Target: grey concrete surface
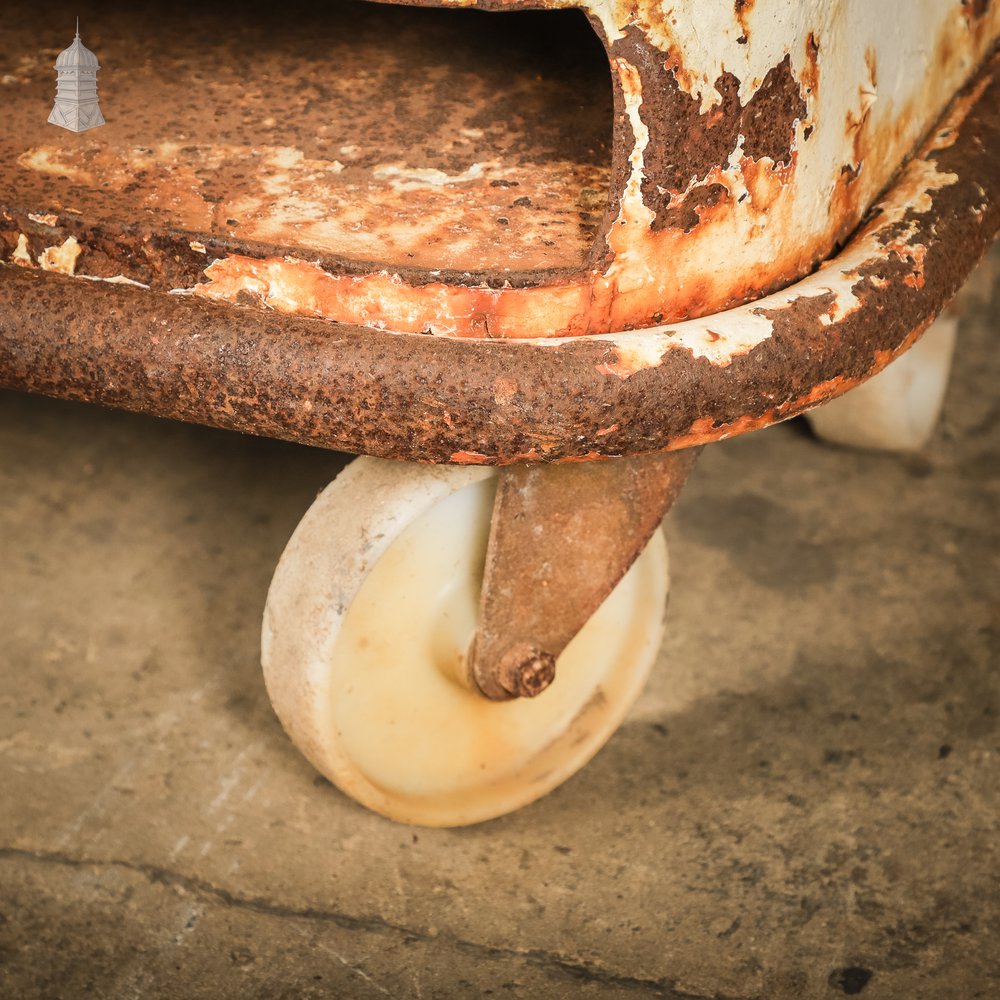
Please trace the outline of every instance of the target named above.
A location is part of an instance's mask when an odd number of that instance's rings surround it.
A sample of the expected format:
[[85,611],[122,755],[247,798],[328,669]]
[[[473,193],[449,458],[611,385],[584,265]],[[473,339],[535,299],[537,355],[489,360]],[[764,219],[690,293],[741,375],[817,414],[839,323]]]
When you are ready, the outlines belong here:
[[669,631],[652,683],[619,733],[589,767],[541,802],[501,820],[458,831],[412,830],[365,812],[319,778],[289,744],[268,705],[258,666],[259,621],[270,573],[295,522],[342,461],[326,453],[10,393],[0,395],[0,990],[2,998],[599,997],[748,998],[994,998],[1000,995],[1000,409],[999,294],[966,317],[942,427],[924,454],[903,459],[820,446],[799,421],[710,448],[667,526],[674,568]]

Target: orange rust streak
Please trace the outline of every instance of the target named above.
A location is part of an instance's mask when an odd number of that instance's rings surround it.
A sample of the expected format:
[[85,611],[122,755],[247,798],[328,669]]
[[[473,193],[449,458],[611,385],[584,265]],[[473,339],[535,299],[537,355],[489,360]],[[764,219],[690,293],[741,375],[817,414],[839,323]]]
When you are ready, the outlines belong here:
[[877,62],[877,58],[876,53],[873,47],[870,46],[866,48],[865,57],[866,66],[868,70],[870,82],[873,88],[877,88],[878,81]]
[[792,416],[845,392],[857,385],[861,380],[840,376],[817,385],[805,395],[772,408],[759,415],[748,415],[718,426],[711,417],[705,417],[693,422],[688,432],[672,440],[669,450],[677,450],[714,442],[758,430]]
[[[490,460],[487,456],[480,453],[465,451],[459,451],[452,454],[449,460],[452,464],[467,465],[485,465],[490,464]],[[519,462],[540,462],[545,461],[544,449],[531,448],[529,451],[515,454],[504,460],[504,465]],[[606,460],[610,456],[591,451],[583,455],[560,458],[558,464],[572,464],[591,461]]]
[[480,453],[465,451],[459,451],[452,454],[449,461],[454,464],[469,465],[483,465],[487,464],[488,460],[487,456]]
[[783,192],[793,179],[799,153],[793,150],[789,162],[776,164],[768,157],[762,157],[759,161],[746,156],[740,159],[740,166],[753,208],[762,213],[769,212]]
[[[259,259],[236,255],[215,262],[205,271],[211,282],[196,286],[196,295],[235,302],[246,296],[280,312],[321,317],[333,321],[407,333],[429,333],[464,338],[562,337],[636,328],[660,311],[663,323],[718,311],[755,297],[778,280],[782,270],[801,270],[826,240],[822,237],[791,249],[765,273],[734,275],[722,269],[707,272],[702,268],[723,228],[738,231],[746,227],[732,215],[732,199],[726,199],[703,213],[714,220],[687,233],[672,228],[655,234],[645,228],[629,241],[611,240],[618,257],[606,275],[590,273],[575,281],[532,288],[492,288],[434,283],[410,285],[388,271],[359,276],[330,274],[314,263],[280,258]],[[768,208],[773,223],[790,212],[790,200],[783,198],[783,173],[762,161],[747,172],[753,201]]]
[[612,456],[607,455],[591,451],[583,455],[566,457],[559,460],[559,464],[574,464],[592,461],[611,460]]
[[750,36],[748,21],[748,17],[753,9],[756,0],[734,0],[734,11],[736,18],[739,23],[745,38],[749,40]]
[[245,294],[278,311],[320,317],[330,320],[407,333],[430,333],[465,338],[519,338],[533,336],[574,336],[587,332],[591,288],[582,282],[523,289],[494,289],[437,282],[417,286],[407,284],[397,276],[386,272],[358,276],[329,274],[316,264],[292,259],[270,258],[262,260],[236,255],[215,262],[204,272],[212,281],[196,286],[196,294],[223,300],[236,301]]
[[745,158],[743,182],[752,195],[741,206],[733,193],[739,171],[714,170],[708,183],[722,183],[731,193],[711,208],[701,209],[699,224],[689,231],[669,228],[656,233],[637,220],[614,225],[607,241],[616,256],[607,273],[596,281],[599,292],[604,284],[610,294],[607,330],[617,331],[635,328],[657,312],[665,323],[707,315],[759,296],[764,291],[779,285],[790,275],[803,273],[815,257],[823,252],[828,241],[824,233],[802,241],[786,241],[763,267],[755,262],[753,268],[709,267],[705,263],[718,260],[719,245],[744,245],[766,229],[772,233],[794,232],[792,185],[796,161],[795,156],[787,168],[771,169],[770,161]]
[[807,107],[811,102],[814,107],[819,95],[820,76],[818,63],[820,47],[819,42],[814,33],[810,32],[806,41],[806,50],[805,65],[801,74],[801,83],[806,95]]
[[986,88],[992,83],[994,78],[992,74],[986,74],[968,93],[956,99],[952,108],[946,119],[939,123],[935,133],[925,146],[926,151],[942,150],[952,147],[958,136],[958,129],[970,111],[979,101]]

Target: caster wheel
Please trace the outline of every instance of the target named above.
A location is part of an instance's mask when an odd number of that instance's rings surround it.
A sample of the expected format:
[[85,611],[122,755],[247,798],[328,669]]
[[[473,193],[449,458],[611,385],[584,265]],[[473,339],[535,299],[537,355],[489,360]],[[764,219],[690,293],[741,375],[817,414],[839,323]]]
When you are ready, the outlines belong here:
[[853,390],[806,414],[811,427],[817,436],[832,443],[867,449],[904,452],[919,450],[927,444],[937,423],[943,403],[957,331],[957,318],[946,314],[938,318],[910,350],[895,360],[881,372]]
[[262,632],[262,663],[270,699],[288,734],[313,765],[344,792],[371,809],[398,821],[429,826],[460,826],[503,815],[544,795],[582,767],[610,737],[642,689],[661,642],[668,583],[666,545],[659,530],[623,580],[559,658],[555,683],[536,698],[494,703],[466,685],[465,655],[475,630],[496,479],[491,470],[411,465],[360,457],[320,495],[296,529],[280,561],[269,590]]

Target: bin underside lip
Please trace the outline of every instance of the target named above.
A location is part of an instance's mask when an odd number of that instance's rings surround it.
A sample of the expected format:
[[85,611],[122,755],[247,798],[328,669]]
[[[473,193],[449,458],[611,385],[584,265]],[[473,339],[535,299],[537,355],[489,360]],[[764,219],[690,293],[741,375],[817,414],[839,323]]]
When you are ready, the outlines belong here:
[[[0,268],[0,384],[348,451],[424,461],[505,464],[521,461],[570,461],[682,448],[756,429],[841,393],[877,371],[914,341],[956,290],[1000,229],[1000,57],[994,55],[908,166],[855,239],[821,271],[780,293],[723,314],[655,331],[543,341],[481,341],[388,333],[54,275],[6,264]],[[700,348],[689,336],[700,330],[705,336]]]

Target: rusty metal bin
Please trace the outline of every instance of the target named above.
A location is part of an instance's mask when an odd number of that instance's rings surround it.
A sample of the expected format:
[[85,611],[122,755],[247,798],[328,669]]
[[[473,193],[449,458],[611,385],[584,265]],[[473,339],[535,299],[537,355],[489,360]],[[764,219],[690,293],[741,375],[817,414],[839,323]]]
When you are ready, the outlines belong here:
[[[909,349],[953,295],[1000,228],[1000,8],[989,0],[897,0],[887,5],[802,5],[786,0],[738,0],[734,3],[532,3],[488,1],[394,6],[360,4],[179,6],[165,23],[145,4],[81,28],[102,61],[101,102],[108,125],[76,136],[45,124],[54,84],[50,65],[76,12],[59,3],[44,16],[23,6],[0,12],[8,64],[0,78],[0,385],[386,458],[442,465],[500,467],[474,631],[448,681],[499,713],[552,687],[556,662],[646,546],[691,469],[698,446],[783,420],[852,389]],[[320,745],[330,715],[315,714],[317,675],[268,676],[280,716],[308,756],[348,791],[389,815],[416,822],[469,823],[534,799],[597,750],[638,690],[633,681],[569,767],[551,762],[496,801],[460,789],[433,808],[340,773]],[[604,690],[599,678],[573,718],[586,716]],[[447,472],[406,471],[437,489]],[[564,748],[577,721],[551,721]],[[265,622],[265,660],[274,642],[275,621]],[[281,658],[305,656],[296,638]],[[371,566],[351,568],[359,588]]]

